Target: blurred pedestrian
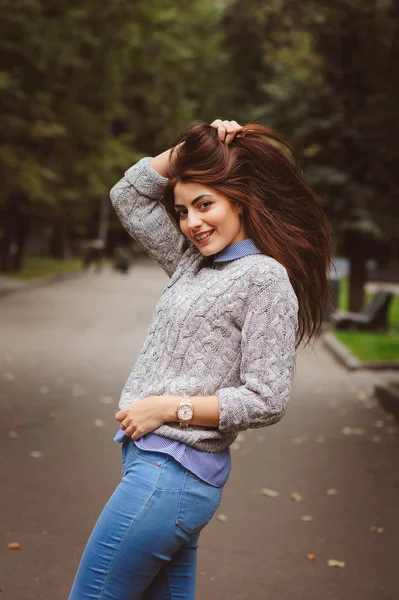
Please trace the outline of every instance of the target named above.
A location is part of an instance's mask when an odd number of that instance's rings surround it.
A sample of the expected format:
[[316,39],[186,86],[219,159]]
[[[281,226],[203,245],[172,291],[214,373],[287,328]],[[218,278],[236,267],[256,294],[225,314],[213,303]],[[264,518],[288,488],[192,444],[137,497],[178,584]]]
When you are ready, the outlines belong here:
[[320,202],[304,182],[288,143],[278,133],[259,125],[240,126],[237,122],[217,120],[210,125],[200,122],[189,124],[175,147],[154,158],[145,158],[129,169],[111,192],[111,200],[124,227],[161,266],[171,278],[157,305],[142,350],[124,388],[116,416],[121,428],[114,439],[122,442],[123,477],[98,520],[83,555],[69,600],[103,599],[124,600],[194,600],[198,536],[218,508],[230,468],[230,447],[240,431],[272,425],[282,418],[289,400],[296,344],[318,334],[328,297],[327,275],[330,252],[330,230]]
[[114,251],[114,266],[115,270],[119,271],[126,275],[127,275],[132,261],[132,253],[124,246],[118,245]]
[[99,238],[88,240],[83,244],[83,268],[87,271],[93,264],[96,272],[101,272],[103,262],[105,245],[103,240]]

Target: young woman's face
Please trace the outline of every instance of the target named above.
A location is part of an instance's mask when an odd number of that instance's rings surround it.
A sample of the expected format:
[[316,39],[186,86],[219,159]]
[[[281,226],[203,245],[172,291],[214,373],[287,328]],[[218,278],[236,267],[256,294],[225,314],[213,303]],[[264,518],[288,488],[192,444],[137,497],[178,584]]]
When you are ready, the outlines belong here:
[[178,182],[175,186],[174,190],[175,210],[178,215],[181,231],[200,251],[205,256],[210,256],[219,252],[229,245],[247,238],[242,221],[239,215],[243,209],[231,202],[212,188],[195,183],[186,183]]

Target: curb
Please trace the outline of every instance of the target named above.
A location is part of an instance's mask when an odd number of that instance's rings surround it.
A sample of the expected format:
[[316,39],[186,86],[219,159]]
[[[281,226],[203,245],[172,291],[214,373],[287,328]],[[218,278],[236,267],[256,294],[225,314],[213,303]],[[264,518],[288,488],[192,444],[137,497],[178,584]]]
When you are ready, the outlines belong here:
[[85,272],[81,271],[76,271],[76,272],[65,274],[59,274],[51,276],[38,279],[33,281],[29,283],[24,283],[18,282],[15,288],[11,287],[7,289],[1,289],[1,280],[0,283],[0,298],[16,293],[28,291],[37,288],[42,287],[53,284],[78,278],[86,274]]
[[399,421],[399,391],[396,391],[396,389],[387,385],[382,384],[378,384],[374,386],[374,393],[377,398],[379,402],[381,407],[388,413],[393,414],[395,418]]
[[376,370],[395,370],[399,369],[399,361],[384,362],[382,361],[360,361],[342,344],[334,337],[332,333],[327,332],[322,335],[322,341],[324,345],[334,356],[339,362],[349,370],[359,370],[363,369]]

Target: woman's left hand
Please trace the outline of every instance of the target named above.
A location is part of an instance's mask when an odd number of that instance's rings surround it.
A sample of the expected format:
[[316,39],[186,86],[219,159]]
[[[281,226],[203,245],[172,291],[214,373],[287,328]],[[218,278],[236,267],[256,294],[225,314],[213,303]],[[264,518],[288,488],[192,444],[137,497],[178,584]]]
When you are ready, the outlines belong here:
[[156,429],[168,420],[168,409],[170,403],[167,396],[151,396],[140,400],[117,412],[115,416],[116,420],[120,422],[125,434],[135,440],[139,439],[146,434]]

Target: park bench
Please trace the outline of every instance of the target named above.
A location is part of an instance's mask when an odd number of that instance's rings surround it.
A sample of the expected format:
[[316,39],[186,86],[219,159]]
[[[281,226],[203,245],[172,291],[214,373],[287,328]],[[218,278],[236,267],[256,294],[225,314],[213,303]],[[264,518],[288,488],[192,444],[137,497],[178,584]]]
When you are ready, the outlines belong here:
[[330,316],[330,321],[335,328],[340,330],[347,329],[352,329],[368,331],[377,331],[386,330],[388,326],[388,314],[390,305],[393,298],[393,293],[385,290],[379,290],[374,295],[369,305],[360,313],[340,311],[336,309]]

